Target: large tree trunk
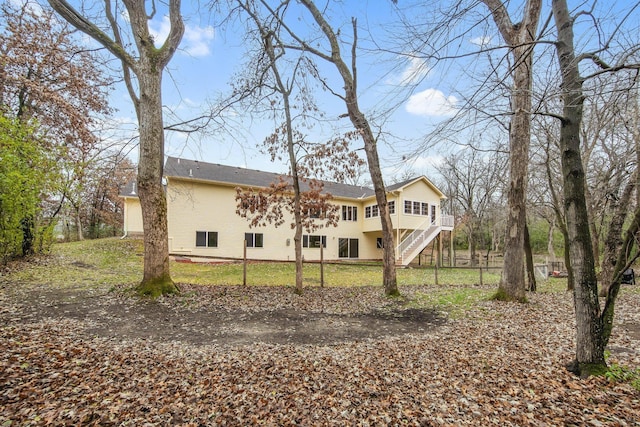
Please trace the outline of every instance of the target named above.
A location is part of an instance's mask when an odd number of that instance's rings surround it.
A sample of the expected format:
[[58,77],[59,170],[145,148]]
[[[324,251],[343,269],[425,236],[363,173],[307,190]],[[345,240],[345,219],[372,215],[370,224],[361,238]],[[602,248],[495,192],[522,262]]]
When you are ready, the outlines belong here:
[[508,201],[503,272],[496,298],[512,301],[526,302],[524,232],[526,221],[526,195],[527,187],[531,120],[533,47],[541,9],[541,0],[527,0],[522,22],[512,24],[505,4],[498,0],[483,0],[491,12],[494,20],[505,41],[510,48],[513,59],[513,87],[511,91],[512,115],[509,138],[510,154],[510,179],[507,197]]
[[530,240],[530,236],[529,232],[528,225],[525,224],[525,232],[524,236],[525,240],[524,244],[525,250],[526,264],[528,283],[527,289],[532,292],[535,292],[537,289],[537,285],[535,275],[535,268],[533,259],[533,255]]
[[[367,121],[357,108],[357,104],[355,104],[355,110],[351,111],[353,107],[349,107],[351,117],[354,124],[362,133],[369,169],[373,184],[379,210],[382,230],[383,248],[383,284],[386,295],[391,296],[399,295],[399,291],[397,285],[397,281],[395,263],[395,248],[393,236],[393,227],[391,218],[388,207],[385,187],[381,172],[375,139]],[[347,102],[348,107],[351,103]]]
[[518,64],[514,70],[514,86],[512,90],[512,106],[514,114],[511,121],[510,134],[510,178],[508,194],[508,206],[506,226],[504,259],[503,272],[499,286],[499,293],[500,297],[507,300],[524,302],[526,285],[525,276],[525,249],[526,203],[530,138],[531,78],[532,55],[530,51],[522,52],[523,47],[514,49],[514,63]]
[[[613,216],[610,222],[604,244],[604,253],[602,259],[600,279],[600,288],[599,297],[605,297],[609,294],[609,290],[614,281],[616,275],[615,272],[619,253],[623,243],[622,233],[625,220],[627,216],[627,204],[631,198],[636,185],[636,180],[634,176],[626,186],[621,196],[622,204],[619,200],[611,199],[609,207],[613,212]],[[637,169],[634,174],[637,176]]]
[[[157,49],[148,27],[149,16],[145,8],[146,2],[135,0],[122,0],[126,7],[131,31],[138,53],[137,57],[128,53],[129,46],[124,44],[121,29],[118,25],[109,2],[105,2],[105,16],[110,23],[113,36],[107,35],[103,30],[77,11],[65,0],[49,0],[50,5],[68,22],[97,41],[121,61],[124,80],[135,108],[139,125],[140,141],[140,156],[138,170],[138,187],[143,219],[144,241],[144,270],[142,282],[137,287],[138,293],[154,297],[178,291],[170,276],[168,247],[167,204],[162,182],[164,155],[164,135],[161,90],[162,73],[180,44],[185,29],[180,10],[181,0],[169,0],[168,5],[169,9],[170,31],[163,45]],[[135,73],[138,80],[139,96],[135,93],[131,72]]]
[[162,183],[164,155],[164,142],[161,94],[161,71],[153,71],[153,64],[148,64],[149,70],[139,74],[140,96],[139,110],[140,136],[140,158],[138,168],[138,189],[142,212],[144,235],[144,270],[143,279],[137,289],[139,293],[155,297],[167,293],[178,292],[170,276],[168,239],[167,208],[165,193]]
[[[640,206],[637,206],[632,219],[631,223],[625,233],[625,237],[621,245],[613,273],[613,277],[611,280],[601,318],[603,329],[602,339],[604,348],[608,343],[613,327],[613,323],[615,304],[616,300],[621,284],[622,275],[624,271],[634,260],[631,256],[631,251],[634,245],[637,245],[637,236],[640,231]],[[636,259],[640,255],[636,254]]]
[[570,259],[574,282],[574,302],[576,318],[576,358],[568,368],[582,377],[601,372],[607,367],[604,357],[603,329],[597,292],[597,283],[585,196],[585,177],[581,155],[580,130],[584,97],[582,90],[582,82],[574,52],[572,21],[565,0],[552,0],[553,14],[558,32],[557,55],[562,75],[563,116],[560,133],[560,142],[564,189],[564,208],[569,241]]

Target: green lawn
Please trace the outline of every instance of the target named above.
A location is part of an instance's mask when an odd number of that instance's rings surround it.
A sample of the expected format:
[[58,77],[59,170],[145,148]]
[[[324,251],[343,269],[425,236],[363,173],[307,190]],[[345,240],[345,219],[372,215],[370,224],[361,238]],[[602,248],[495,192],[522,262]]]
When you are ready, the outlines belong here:
[[[48,269],[36,268],[29,273],[35,277],[39,276],[45,282],[63,279],[69,282],[81,282],[88,279],[107,284],[126,283],[134,283],[139,280],[142,273],[143,251],[142,242],[138,240],[101,239],[97,240],[58,244],[54,246],[53,253],[66,262],[60,264],[66,266],[63,277],[57,272]],[[172,262],[171,271],[173,279],[178,283],[238,285],[243,283],[243,265],[240,261],[224,264],[212,264]],[[343,264],[324,264],[324,286],[364,286],[382,284],[382,264],[371,264],[347,263]],[[294,284],[295,266],[293,262],[249,262],[247,266],[247,283],[251,285],[262,285],[285,286]],[[479,270],[442,268],[438,270],[438,285],[472,285],[481,283]],[[397,268],[398,286],[436,284],[434,268]],[[316,263],[305,263],[304,270],[305,286],[320,286],[320,265]],[[499,270],[494,269],[489,272],[485,270],[482,275],[483,284],[497,284],[499,280]]]
[[[194,263],[173,263],[171,267],[173,276],[175,281],[202,284],[243,284],[243,263],[238,263],[219,265],[205,265]],[[356,264],[324,264],[324,286],[360,286],[380,284],[382,280],[382,265]],[[250,262],[247,266],[247,283],[257,285],[271,285],[280,286],[293,284],[295,269],[294,263],[280,263]],[[479,270],[440,268],[438,272],[438,284],[447,285],[453,284],[460,285],[471,285],[480,283],[480,277]],[[412,285],[435,284],[435,270],[431,268],[397,268],[397,277],[399,286]],[[304,263],[304,280],[306,286],[320,286],[321,266],[317,263]],[[491,272],[483,271],[483,284],[497,284],[499,280],[499,272],[495,270]]]
[[[52,247],[52,257],[13,274],[12,280],[26,284],[56,284],[61,287],[93,286],[100,285],[111,286],[121,284],[134,284],[141,279],[143,263],[143,248],[141,240],[110,238],[58,244]],[[241,262],[222,264],[208,264],[172,262],[171,269],[173,279],[179,283],[230,285],[243,284],[243,266]],[[324,269],[325,286],[351,287],[377,285],[382,284],[382,269],[380,264],[345,263],[341,264],[325,264]],[[280,262],[249,262],[247,266],[247,281],[248,285],[277,286],[293,285],[295,264]],[[479,269],[441,268],[437,271],[438,285],[469,286],[481,284]],[[432,268],[397,268],[398,286],[436,285],[436,271]],[[306,263],[304,268],[305,286],[320,286],[320,265],[316,263]],[[545,292],[562,291],[566,285],[566,280],[552,279],[539,284],[539,290]],[[500,277],[500,270],[482,271],[482,284],[496,287]]]

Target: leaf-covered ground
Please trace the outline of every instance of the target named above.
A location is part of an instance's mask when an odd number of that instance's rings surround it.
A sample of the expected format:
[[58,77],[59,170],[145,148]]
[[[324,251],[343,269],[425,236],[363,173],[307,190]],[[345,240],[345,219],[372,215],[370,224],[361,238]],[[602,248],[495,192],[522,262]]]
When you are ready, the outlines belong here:
[[[310,289],[300,298],[284,287],[200,287],[183,285],[184,296],[152,303],[136,301],[125,293],[68,289],[64,292],[36,288],[24,292],[7,283],[0,285],[0,426],[49,425],[312,425],[327,426],[446,425],[553,426],[557,425],[640,426],[640,393],[629,384],[596,377],[581,381],[563,369],[574,353],[572,300],[569,293],[530,294],[528,305],[482,301],[453,316],[412,305],[436,289],[432,286],[401,288],[405,298],[387,300],[379,287]],[[626,287],[620,296],[609,362],[635,369],[640,368],[640,295]]]

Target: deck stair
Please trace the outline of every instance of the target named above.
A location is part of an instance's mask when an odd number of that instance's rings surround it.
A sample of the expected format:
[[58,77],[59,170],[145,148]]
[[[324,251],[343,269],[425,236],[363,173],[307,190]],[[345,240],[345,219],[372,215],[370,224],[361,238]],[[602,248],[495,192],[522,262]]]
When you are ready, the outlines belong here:
[[442,227],[431,224],[427,229],[416,229],[406,237],[398,246],[396,254],[397,253],[399,264],[406,266],[440,233]]

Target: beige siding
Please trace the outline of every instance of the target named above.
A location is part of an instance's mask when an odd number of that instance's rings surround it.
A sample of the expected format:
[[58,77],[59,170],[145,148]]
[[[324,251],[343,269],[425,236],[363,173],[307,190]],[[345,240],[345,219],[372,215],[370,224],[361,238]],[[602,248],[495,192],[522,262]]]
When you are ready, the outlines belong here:
[[[436,222],[439,217],[439,212],[440,198],[431,187],[426,184],[422,179],[404,188],[400,195],[398,204],[401,215],[400,229],[406,229],[427,228],[431,220],[431,212],[432,206],[436,206]],[[429,204],[429,215],[405,214],[404,209],[405,201],[424,203]]]
[[[281,227],[266,227],[250,228],[247,220],[236,214],[235,187],[184,181],[173,180],[169,182],[167,193],[170,252],[174,254],[228,258],[243,258],[244,233],[263,233],[263,248],[247,248],[248,259],[269,260],[293,260],[295,256],[294,252],[293,231],[290,226],[290,218]],[[338,259],[338,244],[340,238],[356,238],[362,240],[361,224],[363,212],[359,203],[342,203],[358,207],[358,221],[338,221],[338,227],[322,228],[308,234],[326,236],[327,247],[324,251],[324,258],[328,260]],[[218,247],[196,247],[196,231],[218,232]],[[373,250],[365,247],[364,241],[359,242],[359,258],[366,259],[380,257],[375,250],[375,240]],[[306,260],[320,260],[320,248],[303,248],[303,255]]]
[[[411,229],[424,228],[428,227],[431,217],[431,212],[432,206],[435,206],[436,212],[436,222],[439,222],[440,216],[440,196],[424,179],[419,179],[413,183],[388,195],[388,201],[395,201],[395,214],[391,215],[393,225],[394,229]],[[405,199],[412,202],[427,203],[429,206],[429,216],[424,215],[405,214],[404,209]],[[365,218],[363,224],[363,232],[370,232],[381,231],[380,217],[372,217],[370,218]],[[370,198],[363,202],[363,213],[367,206],[371,206],[376,204],[375,198]]]
[[[177,254],[218,258],[243,258],[244,233],[262,233],[264,246],[260,248],[247,248],[247,258],[259,260],[294,260],[293,232],[290,218],[279,228],[271,227],[250,228],[247,220],[236,214],[235,186],[216,183],[170,178],[167,184],[167,199],[169,238],[169,249],[172,254]],[[339,242],[341,238],[358,239],[359,260],[382,259],[382,250],[377,247],[377,238],[381,237],[380,217],[365,218],[365,207],[375,205],[375,197],[364,200],[346,199],[333,201],[340,206],[340,219],[337,227],[322,228],[307,234],[326,237],[327,246],[324,250],[324,260],[339,260]],[[389,194],[388,201],[395,201],[395,212],[392,216],[394,228],[404,230],[425,227],[425,222],[431,218],[431,206],[436,206],[437,220],[440,216],[440,196],[425,179],[419,179],[405,187]],[[125,226],[128,233],[142,233],[142,218],[139,200],[135,198],[125,198]],[[404,200],[429,203],[429,216],[404,214]],[[196,235],[197,231],[217,233],[217,247],[196,247]],[[342,219],[342,205],[357,208],[357,221]],[[320,260],[320,248],[303,248],[304,260]],[[404,232],[396,231],[394,237],[399,239]]]
[[140,202],[137,197],[126,197],[124,201],[124,219],[125,233],[129,235],[142,234],[143,230],[142,214]]

